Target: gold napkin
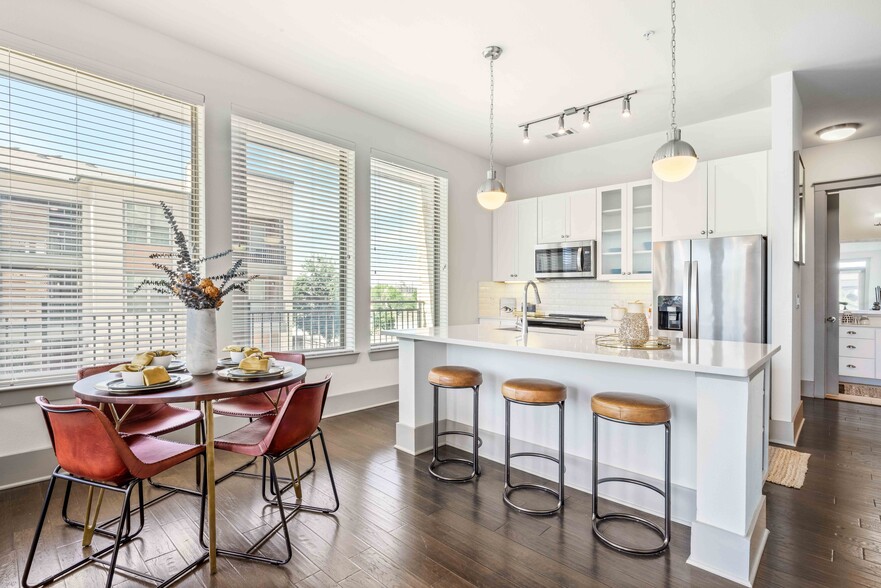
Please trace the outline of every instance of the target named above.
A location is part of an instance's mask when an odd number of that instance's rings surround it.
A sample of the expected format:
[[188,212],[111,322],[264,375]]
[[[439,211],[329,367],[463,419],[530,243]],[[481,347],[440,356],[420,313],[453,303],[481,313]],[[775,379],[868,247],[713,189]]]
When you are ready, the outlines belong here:
[[223,351],[230,352],[240,352],[244,351],[245,347],[236,345],[229,345],[225,347],[224,346]]
[[151,367],[147,367],[143,369],[144,383],[148,386],[163,383],[170,381],[170,376],[164,367],[158,366]]
[[248,347],[250,348],[245,348],[243,352],[244,352],[245,356],[248,357],[252,355],[262,355],[262,353],[260,349],[256,347]]
[[129,372],[138,372],[144,369],[143,366],[132,364],[122,364],[109,369],[110,373]]
[[176,356],[178,355],[176,351],[161,349],[150,351],[155,355],[153,356],[157,357]]
[[257,354],[246,357],[240,362],[238,367],[244,371],[253,372],[265,372],[269,370],[270,358]]
[[149,352],[144,352],[137,355],[132,359],[131,364],[140,366],[145,367],[151,364],[156,354],[148,351]]

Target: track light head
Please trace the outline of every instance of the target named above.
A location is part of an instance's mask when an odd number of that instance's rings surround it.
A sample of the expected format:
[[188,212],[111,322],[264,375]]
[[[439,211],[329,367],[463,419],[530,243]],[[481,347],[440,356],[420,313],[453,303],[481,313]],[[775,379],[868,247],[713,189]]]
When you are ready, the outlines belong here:
[[555,132],[558,136],[562,136],[567,134],[565,124],[565,114],[559,115],[557,129]]
[[590,109],[586,107],[583,113],[583,120],[582,125],[585,129],[586,128],[590,127],[591,123],[590,118]]
[[523,127],[523,137],[522,139],[524,144],[529,144],[530,140],[528,132],[528,126]]
[[622,109],[622,117],[629,118],[631,115],[630,96],[626,96],[623,100]]

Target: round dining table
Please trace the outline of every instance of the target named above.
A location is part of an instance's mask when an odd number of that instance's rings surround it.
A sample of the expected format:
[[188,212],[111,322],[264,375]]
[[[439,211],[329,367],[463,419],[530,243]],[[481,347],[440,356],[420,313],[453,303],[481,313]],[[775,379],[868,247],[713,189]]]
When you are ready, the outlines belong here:
[[[192,380],[179,387],[141,394],[121,394],[103,391],[96,388],[96,384],[118,378],[116,373],[104,372],[77,381],[73,388],[76,397],[87,402],[103,404],[142,405],[166,403],[182,403],[195,402],[197,408],[201,407],[204,413],[206,453],[206,487],[209,536],[209,564],[212,575],[217,570],[216,553],[215,465],[213,401],[259,393],[272,392],[304,381],[307,371],[303,365],[294,363],[277,361],[276,365],[291,369],[281,377],[269,379],[246,381],[234,381],[221,378],[217,372],[206,375],[193,376]],[[127,414],[118,415],[119,420],[123,420]]]

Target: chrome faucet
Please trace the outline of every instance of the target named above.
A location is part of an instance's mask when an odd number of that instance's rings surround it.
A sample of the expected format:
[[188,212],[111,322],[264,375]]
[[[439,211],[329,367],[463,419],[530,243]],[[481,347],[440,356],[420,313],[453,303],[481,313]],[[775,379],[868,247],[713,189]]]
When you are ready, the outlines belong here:
[[538,290],[537,285],[534,281],[530,280],[525,284],[522,311],[522,323],[521,332],[524,339],[527,337],[528,331],[528,321],[527,317],[528,299],[528,294],[530,285],[532,286],[535,293],[536,303],[541,304],[541,298]]

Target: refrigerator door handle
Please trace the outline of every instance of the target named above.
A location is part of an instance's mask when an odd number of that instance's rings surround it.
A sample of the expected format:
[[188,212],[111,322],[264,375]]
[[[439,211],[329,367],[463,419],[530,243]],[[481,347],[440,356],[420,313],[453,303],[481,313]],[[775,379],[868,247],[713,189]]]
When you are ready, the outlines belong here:
[[698,291],[699,268],[697,261],[693,261],[689,277],[689,286],[691,290],[689,296],[691,307],[692,316],[690,317],[691,325],[691,338],[699,339],[699,325],[700,303]]
[[691,338],[692,324],[692,307],[691,291],[692,273],[692,264],[689,260],[684,263],[684,288],[683,311],[683,336],[686,338]]

